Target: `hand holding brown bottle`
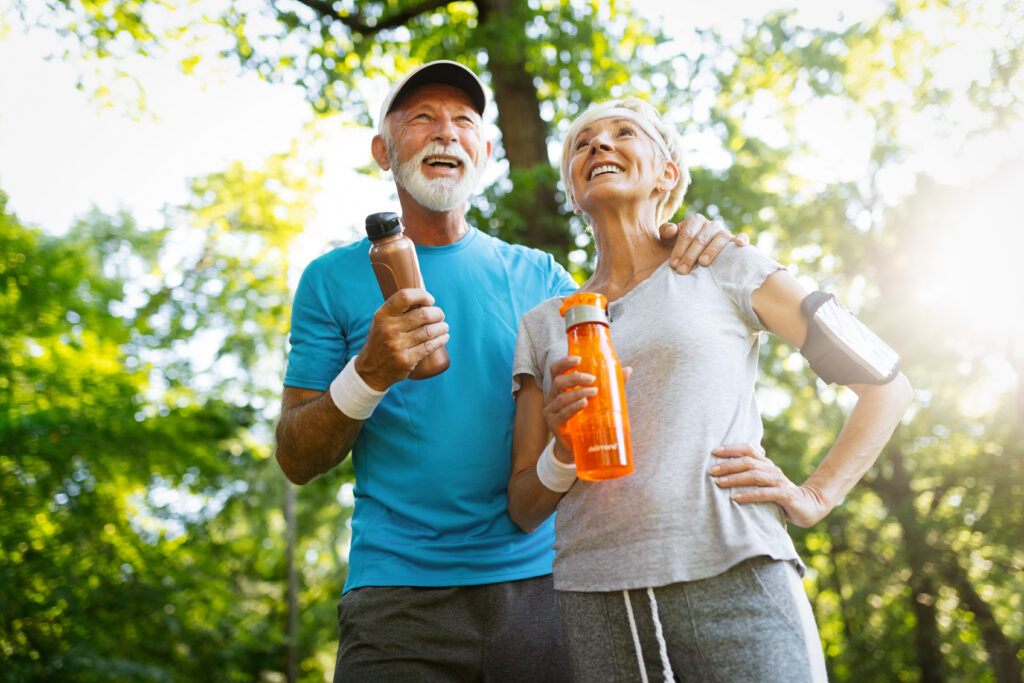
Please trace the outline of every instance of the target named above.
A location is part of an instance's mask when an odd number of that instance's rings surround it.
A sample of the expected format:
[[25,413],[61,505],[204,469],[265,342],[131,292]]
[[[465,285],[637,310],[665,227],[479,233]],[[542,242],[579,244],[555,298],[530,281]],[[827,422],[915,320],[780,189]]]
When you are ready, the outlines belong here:
[[433,297],[423,289],[408,288],[397,291],[375,313],[366,341],[356,360],[356,369],[365,382],[377,391],[382,391],[394,384],[407,378],[421,361],[446,343],[449,338],[448,327],[441,309],[435,306]]

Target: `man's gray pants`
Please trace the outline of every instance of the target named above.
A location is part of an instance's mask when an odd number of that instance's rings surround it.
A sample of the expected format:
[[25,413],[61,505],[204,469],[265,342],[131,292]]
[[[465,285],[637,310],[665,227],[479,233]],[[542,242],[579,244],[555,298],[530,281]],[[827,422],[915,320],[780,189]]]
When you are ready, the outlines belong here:
[[408,587],[363,587],[346,592],[338,606],[340,638],[334,682],[414,682],[560,683],[570,680],[551,575],[529,579],[484,585],[434,588]]

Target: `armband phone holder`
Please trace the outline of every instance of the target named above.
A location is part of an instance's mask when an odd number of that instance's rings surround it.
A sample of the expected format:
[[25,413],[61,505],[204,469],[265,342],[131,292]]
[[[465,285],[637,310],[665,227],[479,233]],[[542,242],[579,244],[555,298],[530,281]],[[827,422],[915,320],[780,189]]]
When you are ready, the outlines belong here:
[[848,311],[834,295],[819,291],[808,294],[801,304],[801,311],[807,320],[807,336],[800,352],[808,361],[812,369],[824,382],[844,385],[857,383],[884,384],[895,378],[899,371],[900,361],[898,354]]

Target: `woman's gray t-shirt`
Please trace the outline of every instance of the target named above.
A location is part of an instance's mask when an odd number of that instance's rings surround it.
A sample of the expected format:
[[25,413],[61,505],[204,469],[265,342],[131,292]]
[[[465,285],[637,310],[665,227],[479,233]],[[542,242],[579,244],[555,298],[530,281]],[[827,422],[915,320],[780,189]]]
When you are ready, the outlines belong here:
[[[716,460],[711,449],[724,444],[751,443],[759,446],[763,431],[755,396],[760,331],[764,329],[751,306],[750,296],[780,265],[752,248],[728,245],[709,267],[698,267],[681,276],[665,264],[623,297],[609,304],[611,339],[622,365],[634,369],[626,387],[635,471],[626,477],[600,482],[576,481],[557,507],[554,577],[557,590],[606,591],[664,585],[714,576],[751,557],[764,556],[801,563],[785,527],[783,510],[774,503],[739,504],[732,501],[730,490],[719,488],[707,472]],[[558,312],[562,299],[554,297],[533,308],[521,319],[513,368],[513,392],[519,389],[518,374],[532,374],[547,394],[551,384],[549,365],[568,354],[564,323]]]

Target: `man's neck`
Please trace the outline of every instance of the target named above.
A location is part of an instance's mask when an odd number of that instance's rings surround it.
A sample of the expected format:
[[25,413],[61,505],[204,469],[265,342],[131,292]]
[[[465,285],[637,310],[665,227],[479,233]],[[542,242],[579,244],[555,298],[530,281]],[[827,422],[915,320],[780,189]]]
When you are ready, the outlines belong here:
[[399,197],[403,212],[402,219],[405,229],[405,234],[416,244],[423,246],[443,246],[457,242],[470,230],[465,218],[466,204],[446,212],[438,212],[423,207],[399,187]]

